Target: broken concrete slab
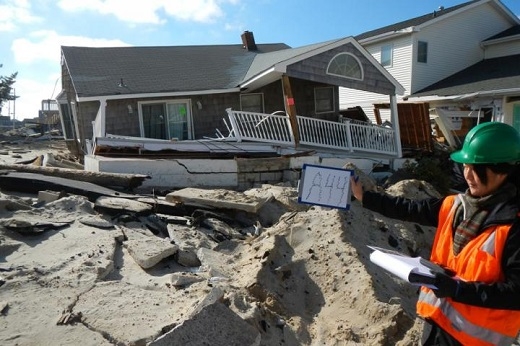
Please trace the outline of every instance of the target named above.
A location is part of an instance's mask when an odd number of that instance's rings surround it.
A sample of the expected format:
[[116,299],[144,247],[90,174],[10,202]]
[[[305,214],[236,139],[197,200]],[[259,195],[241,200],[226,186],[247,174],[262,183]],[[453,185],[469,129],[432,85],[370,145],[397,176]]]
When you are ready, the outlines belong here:
[[177,256],[176,261],[180,264],[186,267],[199,267],[201,263],[197,256],[198,249],[202,247],[211,249],[217,244],[203,233],[198,231],[198,230],[187,226],[172,224],[168,224],[167,228],[168,228],[169,237],[175,244],[179,246],[179,250],[176,255]]
[[190,214],[191,211],[186,209],[184,205],[179,203],[173,203],[165,200],[165,197],[138,197],[137,201],[149,204],[153,207],[154,212],[158,214],[162,214],[182,216],[185,215]]
[[149,204],[125,198],[113,197],[101,196],[95,200],[94,210],[105,213],[113,215],[125,212],[132,213],[135,215],[149,215],[152,211],[153,207]]
[[206,281],[207,279],[204,277],[195,273],[185,272],[175,272],[177,273],[172,273],[170,276],[170,282],[174,287],[178,288],[182,288],[190,285],[196,282]]
[[66,310],[68,305],[75,301],[77,296],[74,292],[55,285],[46,286],[34,281],[32,282],[13,282],[10,286],[9,281],[0,291],[0,300],[8,304],[2,311],[0,315],[2,322],[2,328],[0,328],[0,339],[3,345],[77,345],[77,340],[81,340],[81,346],[110,346],[114,344],[105,339],[102,334],[80,323],[64,327],[56,323],[62,311]]
[[[82,324],[111,340],[111,345],[144,345],[152,341],[174,326],[179,324],[186,319],[188,311],[198,304],[201,297],[197,294],[187,294],[182,290],[169,289],[165,286],[158,286],[153,289],[147,289],[123,282],[114,281],[98,282],[93,288],[79,296],[78,300],[71,311],[76,314],[82,313]],[[197,291],[206,287],[206,283],[200,282],[192,285],[193,289]]]
[[156,237],[151,237],[141,236],[130,239],[124,242],[123,245],[132,257],[142,268],[147,269],[152,267],[164,259],[175,254],[179,249],[177,245],[171,244],[169,240]]
[[201,262],[201,269],[209,273],[210,277],[214,277],[230,279],[231,275],[230,271],[231,267],[230,265],[233,261],[232,256],[219,252],[204,248],[200,248],[197,252],[197,256]]
[[0,192],[0,211],[8,211],[25,210],[29,210],[32,208],[31,203],[32,205],[32,200],[28,198],[23,198],[16,196],[7,195]]
[[240,192],[231,190],[217,189],[212,189],[186,188],[169,193],[165,197],[166,201],[183,203],[189,205],[203,205],[217,208],[241,210],[252,213],[256,213],[267,200],[258,198],[252,196],[248,196]]
[[219,301],[205,307],[197,314],[190,319],[184,322],[156,340],[148,344],[148,346],[162,346],[179,345],[188,346],[211,345],[246,346],[253,346],[260,345],[261,336],[258,330],[238,316],[238,315]]
[[85,225],[94,227],[102,229],[111,229],[115,228],[115,227],[114,223],[98,215],[89,215],[91,216],[79,218],[78,220],[79,222]]

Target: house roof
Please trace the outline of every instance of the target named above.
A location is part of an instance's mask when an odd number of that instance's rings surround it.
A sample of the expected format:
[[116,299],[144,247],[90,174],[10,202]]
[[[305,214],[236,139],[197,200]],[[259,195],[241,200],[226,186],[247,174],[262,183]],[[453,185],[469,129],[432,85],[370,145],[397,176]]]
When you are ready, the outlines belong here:
[[450,13],[459,9],[475,3],[475,1],[470,1],[465,3],[457,5],[452,7],[439,9],[427,14],[400,22],[369,31],[360,34],[353,37],[358,41],[361,41],[382,35],[391,32],[396,32],[412,27],[424,24],[432,20],[446,15]]
[[485,94],[490,92],[497,93],[506,93],[514,90],[518,91],[520,87],[520,54],[483,60],[461,71],[427,87],[409,96],[410,97],[437,96],[446,96],[476,94]]
[[520,25],[515,25],[485,40],[484,42],[491,41],[499,39],[502,39],[507,37],[511,37],[515,36],[520,35]]
[[[353,37],[364,45],[366,41],[370,41],[390,34],[409,33],[411,28],[425,26],[454,14],[454,12],[461,11],[467,8],[480,5],[478,3],[486,3],[488,2],[494,5],[508,16],[513,24],[520,24],[520,19],[516,16],[498,0],[473,0],[447,8],[441,7],[427,14],[389,25],[373,30],[362,33]],[[513,33],[509,33],[506,35],[510,35]]]
[[287,44],[256,44],[257,50],[247,50],[241,45],[171,46],[145,47],[121,47],[99,48],[62,46],[62,53],[77,95],[81,99],[96,98],[107,96],[119,98],[145,94],[154,95],[166,93],[177,93],[185,95],[192,93],[211,93],[235,91],[247,88],[251,90],[279,79],[286,71],[287,65],[297,62],[331,49],[347,44],[352,45],[372,63],[395,87],[397,93],[401,94],[405,91],[389,72],[380,66],[378,62],[351,37],[347,37],[291,49]]
[[62,46],[62,52],[66,65],[71,75],[77,95],[82,97],[124,94],[135,94],[169,92],[182,92],[236,88],[243,79],[256,56],[262,53],[268,53],[289,48],[286,44],[277,43],[273,44],[257,44],[257,50],[251,51],[244,48],[241,44],[233,45],[169,46],[141,47],[117,47],[99,48]]
[[[224,92],[244,86],[254,88],[278,78],[283,71],[285,62],[294,61],[337,44],[341,44],[343,38],[295,48],[282,43],[264,44],[257,44],[257,50],[246,50],[242,44],[230,45],[171,46],[139,47],[121,47],[99,48],[62,46],[62,53],[78,97],[83,98],[116,95],[126,95],[168,93],[194,93],[203,91]],[[427,14],[363,33],[353,37],[356,42],[366,42],[390,35],[409,33],[413,27],[428,25],[466,7],[476,6],[480,3],[492,3],[502,9],[516,24],[520,22],[499,0],[474,0],[447,8],[440,8]],[[488,39],[490,41],[520,34],[517,25],[502,33]],[[388,74],[390,80],[399,88],[402,87]]]

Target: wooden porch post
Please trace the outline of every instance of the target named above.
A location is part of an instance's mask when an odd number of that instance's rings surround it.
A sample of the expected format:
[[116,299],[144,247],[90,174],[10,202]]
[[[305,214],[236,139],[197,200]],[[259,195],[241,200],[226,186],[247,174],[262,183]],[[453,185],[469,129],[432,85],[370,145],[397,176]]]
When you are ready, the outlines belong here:
[[297,121],[296,114],[295,102],[293,97],[290,83],[289,78],[286,74],[282,76],[282,81],[284,97],[285,110],[288,115],[293,135],[294,139],[295,146],[299,146],[299,134]]
[[401,139],[398,113],[396,96],[394,95],[390,95],[390,106],[391,118],[391,122],[393,125],[394,132],[396,144],[397,153],[397,157],[400,158],[402,157],[402,152]]
[[107,102],[106,98],[101,98],[100,101],[101,121],[100,126],[101,124],[101,135],[102,137],[106,137],[106,114]]

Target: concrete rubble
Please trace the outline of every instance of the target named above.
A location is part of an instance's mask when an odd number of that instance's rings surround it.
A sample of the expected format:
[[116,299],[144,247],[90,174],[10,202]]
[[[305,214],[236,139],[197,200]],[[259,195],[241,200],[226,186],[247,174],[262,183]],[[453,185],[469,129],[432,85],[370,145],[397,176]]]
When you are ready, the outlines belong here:
[[[66,194],[56,199],[39,201],[33,197],[0,194],[0,337],[1,345],[73,345],[82,339],[82,345],[302,345],[325,344],[406,345],[417,338],[418,323],[413,316],[413,300],[396,302],[383,278],[367,265],[367,241],[385,246],[391,237],[403,246],[412,247],[418,252],[425,251],[431,232],[425,231],[420,237],[413,233],[414,226],[368,215],[361,208],[346,212],[297,204],[297,192],[293,187],[265,185],[242,193],[220,190],[185,189],[173,192],[165,197],[171,209],[191,213],[178,215],[156,213],[152,204],[118,197],[99,197],[94,203],[82,196]],[[354,217],[360,220],[358,233],[349,228]],[[398,285],[398,291],[414,295],[414,288]],[[12,220],[25,220],[23,227],[12,227]],[[367,232],[385,228],[384,234]],[[332,308],[334,300],[341,304]],[[348,235],[340,229],[350,229]]]

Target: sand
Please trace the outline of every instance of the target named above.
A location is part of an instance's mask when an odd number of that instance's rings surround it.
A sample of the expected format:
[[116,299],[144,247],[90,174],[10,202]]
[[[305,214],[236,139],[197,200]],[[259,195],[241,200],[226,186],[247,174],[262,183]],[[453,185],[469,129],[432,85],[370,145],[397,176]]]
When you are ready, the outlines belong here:
[[[205,345],[207,335],[215,331],[232,333],[231,327],[242,329],[244,338],[251,335],[252,345],[418,345],[422,323],[414,313],[419,288],[392,276],[369,261],[369,245],[389,248],[409,254],[428,256],[434,229],[387,218],[362,208],[358,201],[352,201],[349,210],[335,209],[297,203],[295,187],[280,185],[262,185],[243,193],[262,200],[272,196],[254,216],[230,210],[223,212],[243,221],[259,222],[260,228],[244,226],[234,228],[239,231],[220,242],[202,223],[182,225],[164,219],[170,233],[176,239],[151,232],[143,217],[130,220],[99,212],[94,204],[82,196],[69,195],[52,202],[37,204],[37,196],[1,191],[0,200],[0,345],[159,345],[162,335],[179,333],[182,325],[188,326],[192,345]],[[202,314],[200,309],[221,302],[247,325],[242,325],[227,317],[208,318],[206,324],[188,324]],[[403,181],[389,188],[388,193],[423,199],[415,181]],[[136,255],[138,251],[148,261],[145,269]],[[84,219],[99,221],[98,227],[86,224]],[[175,246],[176,255],[160,256],[172,250]],[[139,250],[143,244],[151,244],[146,250]],[[227,345],[237,344],[228,338]],[[38,225],[52,224],[46,229]]]

